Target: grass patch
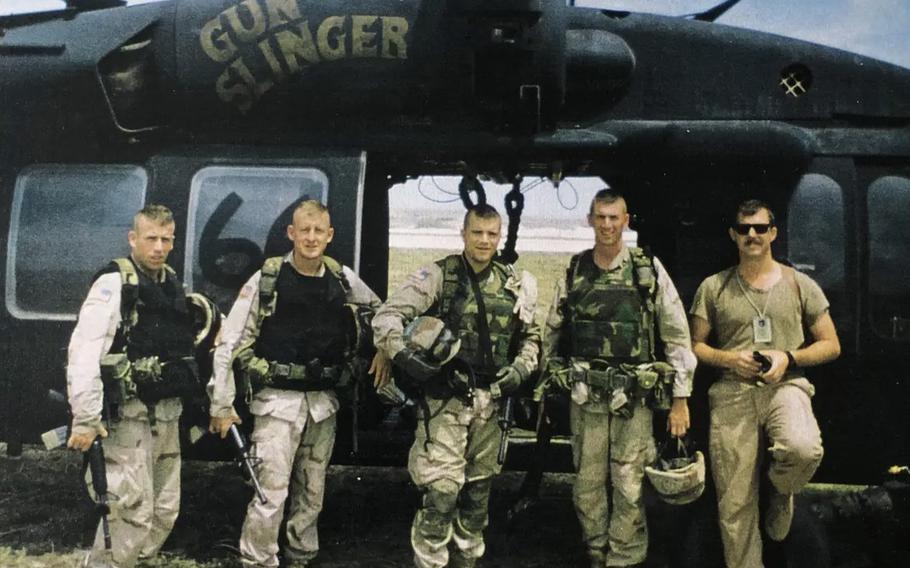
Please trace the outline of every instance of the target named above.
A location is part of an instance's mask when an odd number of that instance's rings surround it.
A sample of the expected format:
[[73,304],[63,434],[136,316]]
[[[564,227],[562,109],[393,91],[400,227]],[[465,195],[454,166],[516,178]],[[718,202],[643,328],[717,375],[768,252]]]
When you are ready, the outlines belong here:
[[[552,300],[556,282],[565,278],[565,272],[572,254],[564,253],[523,252],[515,266],[521,270],[526,270],[537,278],[539,294],[538,303],[538,314],[545,314]],[[402,284],[407,276],[421,267],[428,265],[447,255],[452,254],[450,250],[426,249],[413,249],[391,248],[389,258],[389,291],[395,290]]]

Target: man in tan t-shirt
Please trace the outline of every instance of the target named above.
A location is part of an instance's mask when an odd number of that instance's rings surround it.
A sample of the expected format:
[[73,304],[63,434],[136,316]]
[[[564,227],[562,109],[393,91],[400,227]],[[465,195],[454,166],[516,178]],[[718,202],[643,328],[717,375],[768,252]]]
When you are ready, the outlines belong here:
[[[739,248],[739,264],[706,278],[697,290],[690,313],[693,349],[700,363],[723,369],[722,376],[709,390],[710,412],[710,455],[718,499],[720,526],[727,566],[738,568],[762,567],[762,551],[759,524],[758,490],[762,447],[767,444],[772,492],[765,515],[765,532],[774,540],[783,540],[788,534],[793,513],[793,495],[810,480],[824,455],[818,426],[810,404],[814,390],[801,369],[831,361],[840,354],[840,345],[824,293],[811,278],[773,260],[770,246],[778,234],[772,210],[757,199],[740,203],[729,235]],[[757,351],[768,360],[771,367],[764,369],[752,354]],[[717,346],[706,343],[713,330]],[[806,339],[804,329],[812,336]]]

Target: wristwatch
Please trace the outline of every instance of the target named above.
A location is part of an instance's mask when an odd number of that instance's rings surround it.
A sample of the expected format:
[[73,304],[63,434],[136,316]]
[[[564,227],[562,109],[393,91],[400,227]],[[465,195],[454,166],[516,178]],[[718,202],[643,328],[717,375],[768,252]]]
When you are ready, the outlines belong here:
[[797,366],[797,364],[793,355],[791,351],[785,351],[788,361],[788,368],[792,368]]

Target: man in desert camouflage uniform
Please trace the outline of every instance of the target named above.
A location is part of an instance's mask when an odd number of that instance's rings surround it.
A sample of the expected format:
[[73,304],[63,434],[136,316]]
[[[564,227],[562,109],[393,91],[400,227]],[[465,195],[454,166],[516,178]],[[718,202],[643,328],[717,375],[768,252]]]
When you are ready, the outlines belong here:
[[[559,282],[546,323],[543,342],[544,384],[571,394],[570,420],[573,436],[573,453],[577,475],[572,495],[592,567],[638,565],[646,560],[648,540],[642,497],[644,467],[656,459],[652,427],[652,408],[670,409],[668,427],[673,436],[683,436],[690,425],[687,402],[695,366],[684,307],[662,263],[642,250],[626,248],[621,237],[630,220],[623,197],[609,190],[601,190],[593,198],[588,218],[595,235],[595,247],[572,258],[565,282]],[[657,359],[655,339],[657,332],[665,345],[665,362]],[[607,492],[612,484],[612,515]]]
[[[190,361],[194,347],[193,321],[183,285],[165,262],[174,245],[175,224],[171,212],[161,205],[149,205],[136,214],[128,238],[132,255],[112,262],[96,276],[80,311],[68,349],[67,388],[74,421],[68,447],[87,452],[97,436],[103,438],[107,484],[111,496],[109,521],[112,549],[106,552],[101,522],[85,565],[127,567],[135,565],[137,559],[155,556],[171,531],[179,511],[180,489],[180,453],[178,420],[182,410],[180,397],[196,386],[196,364]],[[140,382],[139,369],[156,373],[149,383]],[[108,421],[108,429],[102,423],[103,407]],[[87,480],[91,492],[90,473]]]
[[[421,386],[423,400],[414,442],[409,455],[409,473],[424,496],[412,523],[411,538],[415,565],[420,568],[459,567],[473,566],[484,553],[483,531],[488,522],[488,501],[493,478],[502,468],[497,462],[500,434],[497,417],[503,398],[517,389],[538,365],[539,331],[534,323],[537,290],[535,278],[526,272],[519,274],[510,266],[494,260],[501,234],[501,218],[494,208],[482,204],[467,211],[462,232],[464,251],[459,255],[452,255],[413,273],[377,312],[372,323],[376,345]],[[422,315],[436,316],[460,341],[460,348],[453,362],[443,368],[424,351],[413,346],[420,341],[407,343],[403,334],[406,325]],[[455,544],[451,559],[447,548],[451,540]]]
[[[226,437],[232,424],[240,422],[233,407],[235,395],[234,367],[242,371],[252,395],[249,411],[256,417],[252,437],[259,460],[258,475],[267,503],[263,503],[254,495],[249,505],[239,541],[243,566],[278,567],[279,533],[288,496],[291,500],[286,527],[287,545],[282,566],[299,568],[307,565],[319,552],[317,522],[323,503],[326,470],[334,447],[337,412],[341,406],[334,390],[358,371],[353,363],[364,340],[370,348],[369,317],[381,301],[351,269],[323,254],[334,234],[327,208],[317,200],[307,200],[298,205],[286,233],[295,246],[287,256],[270,258],[243,286],[223,326],[221,342],[214,354],[214,373],[209,385],[211,400],[210,430]],[[386,380],[389,368],[387,360],[377,354],[370,370],[380,380]]]

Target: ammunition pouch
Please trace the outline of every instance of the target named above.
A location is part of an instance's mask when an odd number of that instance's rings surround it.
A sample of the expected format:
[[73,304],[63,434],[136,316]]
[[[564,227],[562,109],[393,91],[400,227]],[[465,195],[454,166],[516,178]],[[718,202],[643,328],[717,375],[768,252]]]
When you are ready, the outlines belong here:
[[571,358],[568,366],[561,366],[550,372],[557,374],[568,374],[568,385],[577,382],[582,382],[588,386],[593,401],[608,401],[612,413],[624,416],[630,416],[635,405],[643,405],[655,410],[668,410],[672,402],[672,389],[676,374],[675,369],[669,364],[661,361],[639,364],[623,363],[617,364],[601,359],[594,359],[589,361]]
[[198,370],[195,358],[187,357],[161,362],[157,356],[145,357],[130,362],[126,353],[110,353],[102,357],[100,367],[102,383],[108,404],[118,406],[131,399],[137,398],[147,405],[156,403],[162,399],[178,397],[185,398],[196,395],[201,387],[198,380]]
[[242,369],[253,390],[257,391],[267,387],[286,390],[303,391],[312,391],[329,390],[344,386],[344,382],[350,382],[351,374],[343,365],[323,366],[319,360],[315,359],[305,364],[287,363],[282,363],[275,361],[268,361],[254,356],[247,358],[242,365]]

